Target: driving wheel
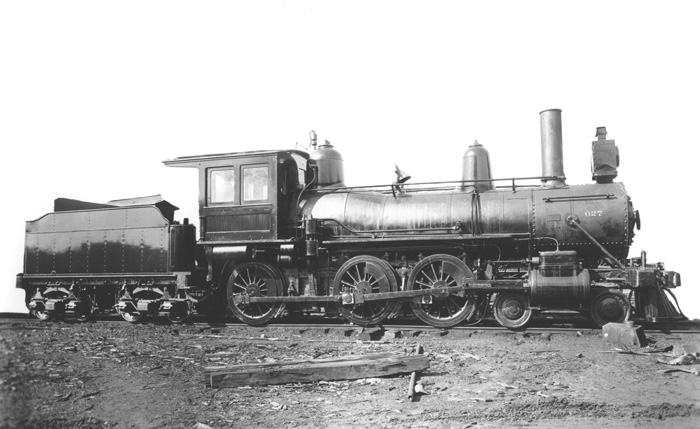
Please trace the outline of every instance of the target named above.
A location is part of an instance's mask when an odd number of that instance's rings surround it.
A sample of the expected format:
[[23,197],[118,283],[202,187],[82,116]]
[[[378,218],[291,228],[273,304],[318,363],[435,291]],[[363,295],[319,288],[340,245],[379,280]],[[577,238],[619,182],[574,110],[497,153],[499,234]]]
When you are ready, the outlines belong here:
[[[343,264],[334,277],[333,295],[345,294],[354,296],[388,292],[397,290],[396,276],[387,261],[371,256],[364,255],[354,257]],[[337,304],[338,312],[343,318],[353,323],[364,326],[379,323],[395,311],[397,303],[387,301],[370,301],[358,303],[354,301],[346,304]]]
[[449,327],[454,326],[467,319],[471,319],[475,313],[477,304],[477,298],[468,294],[461,296],[456,292],[448,292],[446,288],[462,285],[465,279],[470,279],[474,276],[471,271],[463,261],[457,257],[445,254],[430,255],[422,260],[413,268],[408,280],[408,287],[413,290],[432,290],[432,295],[419,297],[410,302],[411,307],[415,315],[427,324],[437,327]]
[[278,297],[283,295],[283,283],[282,276],[276,268],[268,263],[258,262],[247,262],[235,268],[228,280],[227,289],[228,303],[235,316],[240,320],[249,325],[261,325],[280,314],[284,307],[284,303],[278,302],[271,303],[251,302],[246,302],[245,297]]

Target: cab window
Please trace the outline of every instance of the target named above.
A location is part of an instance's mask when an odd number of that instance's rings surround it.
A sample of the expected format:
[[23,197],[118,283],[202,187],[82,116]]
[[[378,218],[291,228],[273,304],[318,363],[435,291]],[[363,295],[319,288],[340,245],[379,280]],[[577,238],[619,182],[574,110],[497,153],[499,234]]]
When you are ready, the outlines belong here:
[[243,202],[259,202],[268,200],[269,173],[267,165],[263,165],[259,166],[253,166],[243,167]]
[[235,175],[235,169],[231,168],[226,168],[224,169],[216,169],[210,171],[209,190],[210,188],[209,199],[209,203],[235,203],[235,197],[236,184]]

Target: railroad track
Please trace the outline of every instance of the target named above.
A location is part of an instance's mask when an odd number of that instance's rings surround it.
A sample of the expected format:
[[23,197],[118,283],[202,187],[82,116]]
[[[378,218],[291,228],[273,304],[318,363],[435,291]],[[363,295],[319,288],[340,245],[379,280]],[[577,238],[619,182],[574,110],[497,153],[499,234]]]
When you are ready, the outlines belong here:
[[[422,324],[415,324],[415,320],[409,319],[394,319],[391,324],[382,324],[381,327],[386,330],[420,331],[427,332],[477,332],[490,332],[542,334],[551,333],[575,333],[592,334],[601,330],[592,327],[584,317],[576,317],[569,314],[549,316],[535,318],[527,328],[520,331],[511,331],[499,325],[495,320],[487,319],[474,326],[457,326],[449,328],[439,328]],[[314,318],[313,323],[301,323],[297,320],[289,320],[279,319],[277,323],[264,325],[267,328],[280,328],[306,330],[311,329],[358,329],[363,327],[356,325],[344,323],[339,319],[327,317]],[[649,334],[684,335],[700,334],[700,320],[671,323],[661,323],[641,322],[637,325],[644,327],[645,332]],[[224,318],[213,322],[202,316],[194,316],[180,326],[195,326],[201,330],[226,328],[230,329],[241,328],[249,326],[233,318]],[[76,324],[93,322],[79,322],[71,319],[45,322],[25,314],[16,314],[0,313],[0,325],[8,325],[13,321],[21,320],[39,326],[53,326],[53,324]],[[129,325],[120,316],[99,316],[94,318],[94,322],[114,325]],[[147,324],[168,325],[171,323],[159,318],[149,318],[140,323]]]

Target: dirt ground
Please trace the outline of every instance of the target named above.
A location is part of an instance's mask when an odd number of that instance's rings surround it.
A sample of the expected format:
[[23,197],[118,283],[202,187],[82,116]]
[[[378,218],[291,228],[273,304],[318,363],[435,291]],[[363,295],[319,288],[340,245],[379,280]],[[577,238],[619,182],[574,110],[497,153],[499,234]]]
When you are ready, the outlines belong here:
[[[200,325],[129,324],[122,322],[69,323],[0,318],[0,428],[308,428],[562,428],[608,427],[613,428],[700,428],[700,377],[687,372],[662,372],[680,367],[658,364],[657,359],[671,360],[662,353],[644,354],[620,354],[593,329],[556,334],[415,330],[392,331],[380,341],[366,341],[361,328],[285,328],[213,327]],[[430,359],[430,369],[420,372],[418,381],[427,393],[408,401],[409,374],[360,380],[214,389],[205,387],[204,366],[277,361],[392,352],[410,354],[418,343]],[[699,336],[647,335],[654,350],[700,341]],[[700,365],[687,365],[683,369],[700,369]]]

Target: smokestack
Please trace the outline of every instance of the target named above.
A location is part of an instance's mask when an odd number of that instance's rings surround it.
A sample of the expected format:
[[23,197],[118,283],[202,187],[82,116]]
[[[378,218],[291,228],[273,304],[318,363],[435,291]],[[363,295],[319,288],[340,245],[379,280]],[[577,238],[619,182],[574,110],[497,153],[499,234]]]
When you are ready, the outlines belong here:
[[562,134],[561,109],[550,109],[540,112],[541,138],[542,170],[542,176],[555,177],[554,179],[543,179],[543,186],[548,187],[554,187],[565,186],[565,177],[563,165],[563,145]]

